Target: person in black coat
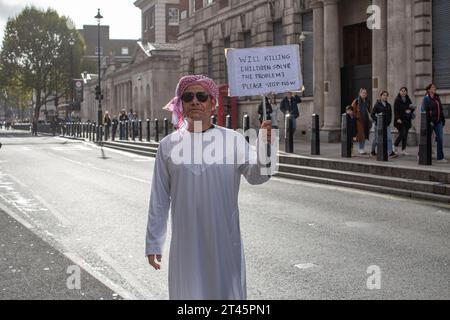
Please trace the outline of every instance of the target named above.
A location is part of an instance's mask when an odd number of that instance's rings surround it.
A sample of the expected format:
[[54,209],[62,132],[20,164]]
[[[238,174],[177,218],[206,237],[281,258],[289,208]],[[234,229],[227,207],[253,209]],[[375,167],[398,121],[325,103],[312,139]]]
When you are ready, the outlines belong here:
[[[271,115],[273,111],[268,97],[265,97],[266,103],[266,114],[267,120],[271,120]],[[263,123],[263,104],[262,101],[259,105],[258,110],[258,118],[261,124]]]
[[286,97],[281,101],[280,107],[281,111],[286,115],[288,112],[292,117],[292,124],[293,132],[295,133],[297,126],[297,120],[299,117],[299,111],[298,104],[301,103],[301,98],[297,95],[293,96],[292,92],[288,92]]
[[394,106],[394,125],[397,129],[399,134],[394,144],[397,149],[402,142],[402,151],[403,155],[407,155],[406,151],[408,135],[409,131],[412,126],[412,121],[415,117],[414,110],[415,109],[409,96],[408,95],[408,90],[406,87],[402,87],[395,101]]
[[393,150],[392,134],[391,130],[392,116],[392,105],[388,102],[389,94],[387,91],[381,91],[380,98],[374,106],[371,113],[371,117],[375,125],[375,133],[373,142],[372,147],[372,151],[371,155],[376,157],[376,149],[378,142],[378,120],[377,116],[380,114],[386,114],[384,126],[387,130],[388,153],[389,157],[394,158],[399,157]]
[[430,125],[436,136],[437,148],[437,162],[444,163],[449,162],[444,158],[443,143],[443,132],[445,124],[445,117],[443,111],[443,107],[439,95],[436,94],[437,88],[435,84],[431,84],[426,87],[427,94],[424,98],[422,105],[422,112],[426,112],[427,120]]

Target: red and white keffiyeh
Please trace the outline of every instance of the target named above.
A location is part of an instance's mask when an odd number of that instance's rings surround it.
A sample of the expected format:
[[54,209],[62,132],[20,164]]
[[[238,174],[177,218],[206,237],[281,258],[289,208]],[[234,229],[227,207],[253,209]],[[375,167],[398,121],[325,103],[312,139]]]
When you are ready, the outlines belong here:
[[162,109],[172,112],[172,122],[174,126],[178,129],[182,128],[185,124],[183,113],[183,106],[182,102],[181,97],[186,89],[190,86],[195,85],[201,85],[217,102],[219,95],[219,89],[213,80],[205,76],[201,75],[189,75],[183,77],[180,79],[176,89],[176,96]]

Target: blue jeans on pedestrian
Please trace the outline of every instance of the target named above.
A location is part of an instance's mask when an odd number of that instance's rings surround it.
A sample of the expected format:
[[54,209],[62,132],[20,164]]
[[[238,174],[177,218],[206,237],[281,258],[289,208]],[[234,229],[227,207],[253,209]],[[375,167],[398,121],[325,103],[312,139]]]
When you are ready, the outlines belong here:
[[[387,128],[387,138],[388,150],[388,154],[391,154],[393,151],[392,130],[390,126]],[[378,128],[376,124],[375,126],[374,137],[372,145],[372,152],[376,152],[376,150],[378,142]]]
[[443,127],[442,123],[438,123],[440,124],[435,124],[433,130],[435,132],[437,145],[437,160],[442,160],[444,159],[443,144]]
[[365,148],[366,140],[365,140],[361,142],[359,142],[359,148],[360,150],[364,150]]

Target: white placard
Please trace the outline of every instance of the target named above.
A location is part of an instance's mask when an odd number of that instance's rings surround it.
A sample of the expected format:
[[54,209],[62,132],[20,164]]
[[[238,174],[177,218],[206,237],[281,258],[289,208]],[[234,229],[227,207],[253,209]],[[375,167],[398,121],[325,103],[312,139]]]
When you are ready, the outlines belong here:
[[236,49],[231,49],[227,50],[227,62],[230,96],[249,96],[266,94],[271,93],[282,93],[290,91],[300,91],[303,85],[300,60],[299,45],[286,45],[284,46],[278,46],[258,48]]

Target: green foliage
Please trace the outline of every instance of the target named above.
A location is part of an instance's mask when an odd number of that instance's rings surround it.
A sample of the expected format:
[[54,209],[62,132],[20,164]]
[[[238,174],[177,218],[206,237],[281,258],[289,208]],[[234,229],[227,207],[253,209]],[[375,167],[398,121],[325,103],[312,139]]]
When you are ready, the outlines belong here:
[[[40,108],[49,98],[55,95],[68,97],[71,90],[71,83],[72,64],[74,77],[78,78],[81,71],[81,58],[84,54],[85,46],[82,36],[75,30],[70,30],[68,26],[72,21],[65,16],[60,17],[57,12],[51,9],[44,11],[31,7],[27,7],[17,16],[8,20],[5,30],[2,50],[0,54],[0,92],[10,92],[12,96],[34,91],[35,117],[38,117]],[[72,37],[75,43],[72,47],[68,40]]]

